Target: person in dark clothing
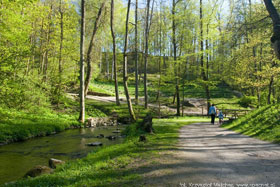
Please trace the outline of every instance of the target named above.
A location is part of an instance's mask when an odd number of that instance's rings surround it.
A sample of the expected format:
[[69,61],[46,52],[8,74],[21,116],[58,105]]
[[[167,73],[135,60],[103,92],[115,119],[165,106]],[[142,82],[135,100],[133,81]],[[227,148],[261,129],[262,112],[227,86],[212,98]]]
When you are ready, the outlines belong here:
[[216,108],[214,104],[212,104],[212,105],[209,109],[209,115],[211,115],[211,122],[214,126],[215,122],[216,112]]

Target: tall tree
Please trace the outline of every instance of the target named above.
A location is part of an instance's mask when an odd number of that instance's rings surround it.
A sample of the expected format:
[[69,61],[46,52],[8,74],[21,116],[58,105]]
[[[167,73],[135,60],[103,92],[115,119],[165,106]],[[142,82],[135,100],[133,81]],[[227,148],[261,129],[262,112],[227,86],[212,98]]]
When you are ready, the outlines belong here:
[[138,102],[138,84],[139,86],[138,79],[138,70],[139,72],[138,67],[138,0],[135,0],[135,103],[137,106]]
[[117,75],[117,71],[116,54],[116,45],[114,29],[114,0],[111,0],[111,17],[110,22],[111,32],[113,43],[113,65],[112,63],[113,68],[112,75],[114,70],[114,76],[115,90],[116,104],[119,105],[120,105],[119,97],[118,86]]
[[201,46],[200,47],[201,56],[200,57],[201,72],[201,76],[204,82],[203,84],[204,84],[206,94],[207,102],[207,107],[209,110],[210,104],[210,96],[208,83],[208,79],[205,72],[204,63],[204,44],[203,25],[203,2],[204,1],[200,0],[200,38],[201,42],[200,43]]
[[144,93],[145,107],[147,110],[148,106],[148,101],[147,84],[147,74],[148,60],[148,56],[149,40],[149,20],[150,14],[149,16],[150,12],[150,0],[147,0],[146,14],[145,29],[145,54],[144,71]]
[[264,0],[265,5],[267,10],[268,11],[271,18],[273,22],[273,31],[274,33],[272,37],[271,38],[271,42],[272,42],[274,46],[274,50],[279,60],[280,58],[280,17],[274,5],[271,0]]
[[64,13],[62,9],[62,0],[60,0],[59,12],[60,14],[60,40],[59,57],[59,78],[58,95],[58,103],[59,105],[59,100],[61,95],[62,79],[62,55],[63,43],[63,39],[64,35],[63,37],[64,32],[63,25],[64,27],[63,22],[63,17]]
[[176,90],[177,104],[177,116],[180,116],[180,101],[179,84],[178,72],[177,55],[177,50],[176,33],[176,22],[175,18],[176,8],[176,4],[179,2],[174,0],[173,0],[172,7],[172,36],[173,52],[173,56],[175,64],[175,72]]
[[126,17],[125,34],[124,50],[123,55],[123,81],[125,93],[127,102],[130,115],[132,121],[135,121],[136,119],[133,109],[133,108],[129,94],[128,90],[128,86],[127,82],[128,78],[127,71],[127,54],[128,36],[128,30],[129,30],[128,26],[129,22],[129,18],[130,8],[131,0],[128,0],[127,14]]
[[[49,53],[50,49],[48,46],[47,48],[43,55],[42,65],[43,73],[43,82],[46,82],[47,80],[47,74],[49,63]],[[46,39],[47,47],[50,43],[52,30],[52,20],[53,6],[53,2],[51,2],[50,7],[48,18],[48,30],[47,32]]]
[[81,0],[81,31],[80,48],[80,116],[79,118],[80,122],[84,123],[85,119],[85,97],[84,80],[84,51],[85,33],[85,0]]
[[91,55],[93,47],[93,43],[97,32],[99,27],[99,23],[101,19],[102,12],[105,6],[105,2],[103,2],[100,7],[96,18],[94,26],[91,37],[87,53],[87,59],[86,57],[87,67],[87,71],[85,83],[85,95],[86,97],[89,87],[92,76],[92,70],[91,59]]

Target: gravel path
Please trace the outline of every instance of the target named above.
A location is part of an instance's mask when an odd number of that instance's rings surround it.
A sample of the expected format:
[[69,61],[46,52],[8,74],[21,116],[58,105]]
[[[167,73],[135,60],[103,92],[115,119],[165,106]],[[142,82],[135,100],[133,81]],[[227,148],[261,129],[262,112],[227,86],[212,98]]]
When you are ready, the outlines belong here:
[[183,127],[180,132],[180,137],[178,146],[178,150],[172,151],[170,155],[162,155],[166,158],[161,160],[161,164],[157,167],[149,174],[147,174],[147,179],[146,186],[161,186],[214,187],[276,187],[280,186],[280,146],[276,144],[272,144],[232,132],[208,123],[200,123]]

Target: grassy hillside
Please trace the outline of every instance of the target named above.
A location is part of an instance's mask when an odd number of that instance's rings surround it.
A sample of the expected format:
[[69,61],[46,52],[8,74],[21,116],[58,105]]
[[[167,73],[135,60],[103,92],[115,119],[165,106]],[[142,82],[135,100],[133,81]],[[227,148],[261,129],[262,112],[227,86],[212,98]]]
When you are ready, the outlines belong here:
[[[3,144],[12,142],[25,140],[34,137],[49,135],[55,133],[60,132],[68,128],[75,126],[77,127],[81,125],[78,121],[79,111],[79,102],[68,98],[64,98],[64,102],[58,107],[54,108],[42,107],[37,109],[37,111],[22,110],[18,110],[10,108],[0,106],[0,144]],[[86,108],[86,112],[87,116],[98,117],[102,117],[107,115],[93,106],[89,105]]]
[[266,106],[256,110],[241,118],[236,120],[231,123],[223,125],[224,127],[241,133],[247,135],[259,138],[260,139],[273,142],[280,143],[280,105],[269,105],[271,106]]

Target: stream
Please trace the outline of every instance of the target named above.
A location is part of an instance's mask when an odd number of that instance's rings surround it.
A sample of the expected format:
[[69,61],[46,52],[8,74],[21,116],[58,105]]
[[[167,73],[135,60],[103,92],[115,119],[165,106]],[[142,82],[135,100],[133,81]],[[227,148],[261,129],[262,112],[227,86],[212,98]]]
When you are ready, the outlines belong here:
[[84,157],[90,152],[94,151],[97,147],[91,147],[86,145],[87,143],[98,142],[102,142],[103,146],[122,143],[123,138],[118,138],[115,140],[108,140],[107,138],[95,138],[100,134],[104,134],[105,136],[113,135],[118,136],[121,134],[114,134],[113,131],[116,131],[117,128],[123,128],[119,126],[109,127],[86,128],[78,129],[71,129],[54,135],[43,137],[31,139],[23,142],[19,142],[6,145],[0,147],[0,185],[8,182],[17,180],[23,177],[26,173],[28,171],[37,165],[43,165],[48,166],[48,160],[51,158],[59,159],[65,161],[71,160]]

